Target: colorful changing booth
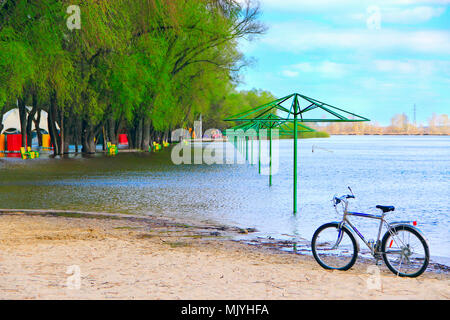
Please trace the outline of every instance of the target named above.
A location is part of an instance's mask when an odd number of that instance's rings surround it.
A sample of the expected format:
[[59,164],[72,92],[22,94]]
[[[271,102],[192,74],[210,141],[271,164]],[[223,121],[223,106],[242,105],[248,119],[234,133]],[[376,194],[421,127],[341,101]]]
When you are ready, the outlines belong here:
[[128,139],[126,134],[119,134],[118,137],[118,144],[121,145],[128,145]]

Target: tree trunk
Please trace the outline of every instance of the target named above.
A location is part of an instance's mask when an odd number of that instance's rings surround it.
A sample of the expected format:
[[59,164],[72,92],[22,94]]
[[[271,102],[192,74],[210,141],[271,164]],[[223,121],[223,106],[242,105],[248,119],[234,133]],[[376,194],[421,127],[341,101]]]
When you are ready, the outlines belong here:
[[137,123],[136,128],[136,132],[135,136],[136,136],[135,144],[135,148],[140,149],[142,146],[142,136],[143,138],[142,131],[143,129],[142,120],[139,120]]
[[19,113],[20,123],[20,131],[22,135],[22,147],[26,147],[27,145],[27,110],[25,104],[25,100],[19,97],[18,102]]
[[2,132],[3,128],[4,127],[2,123],[3,121],[3,116],[5,112],[6,108],[6,105],[4,105],[0,110],[0,133]]
[[79,151],[80,140],[81,132],[81,128],[80,121],[75,121],[73,131],[75,148],[75,152],[78,153]]
[[113,119],[111,118],[107,120],[106,133],[111,143],[117,145],[118,143],[118,134],[116,131],[116,121]]
[[92,154],[95,153],[96,146],[94,140],[95,136],[92,131],[92,129],[87,122],[87,121],[83,120],[82,125],[81,143],[82,145],[82,153]]
[[168,130],[168,143],[172,143],[172,131],[170,127]]
[[63,137],[64,141],[63,142],[63,146],[62,150],[64,154],[69,154],[69,148],[73,135],[74,129],[73,120],[73,116],[74,115],[70,114],[68,116],[64,116],[64,120],[63,122],[65,126],[64,134]]
[[122,132],[124,125],[123,115],[121,115],[119,119],[118,121],[117,119],[115,130],[115,142],[119,143],[118,142],[118,135]]
[[109,140],[107,140],[105,127],[103,126],[101,131],[102,139],[102,150],[105,151],[106,151],[107,147],[107,141]]
[[103,122],[94,127],[85,120],[83,120],[82,123],[82,131],[81,138],[82,148],[82,152],[85,153],[92,154],[96,152],[96,144],[97,144],[96,140],[99,136],[102,128],[104,124],[103,123]]
[[38,107],[33,106],[33,108],[28,115],[28,118],[26,124],[27,145],[27,146],[32,147],[32,130],[33,120],[36,114],[37,108]]
[[89,134],[88,134],[82,142],[82,152],[86,154],[95,154],[96,150],[96,148],[95,137]]
[[37,101],[37,97],[35,92],[33,92],[32,95],[32,109],[28,114],[28,116],[26,124],[27,144],[27,146],[32,147],[32,129],[33,121],[35,117],[38,108]]
[[60,136],[59,141],[60,145],[59,150],[59,155],[63,155],[64,151],[65,132],[64,113],[61,109],[59,113],[60,124],[59,122],[60,130]]
[[42,147],[42,135],[41,130],[39,124],[40,126],[41,114],[41,110],[38,106],[36,111],[37,115],[36,119],[35,120],[33,116],[33,121],[35,126],[38,142],[38,146],[41,147]]
[[128,144],[129,149],[134,149],[135,147],[135,143],[136,131],[133,125],[129,126],[128,127]]
[[52,121],[50,116],[50,112],[49,112],[47,120],[49,132],[51,143],[53,147],[54,151],[54,155],[57,155],[58,153],[57,149],[58,147],[57,141],[56,140],[54,127],[52,125]]
[[64,146],[63,153],[65,154],[69,154],[69,148],[71,140],[70,142],[70,136],[66,130],[66,132],[64,136]]
[[52,92],[50,99],[50,105],[48,115],[48,122],[49,132],[54,149],[54,154],[55,156],[61,154],[60,148],[61,144],[60,140],[60,136],[56,127],[56,120],[57,116],[56,112],[57,108],[56,103],[56,95]]
[[150,121],[145,121],[143,127],[142,141],[141,148],[143,151],[147,151],[149,150],[150,142],[150,128],[151,126]]

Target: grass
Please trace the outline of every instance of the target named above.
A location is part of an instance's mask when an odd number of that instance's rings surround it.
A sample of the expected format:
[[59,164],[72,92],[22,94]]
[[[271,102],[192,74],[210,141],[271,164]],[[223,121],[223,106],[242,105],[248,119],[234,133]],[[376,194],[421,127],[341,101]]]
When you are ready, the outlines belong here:
[[195,227],[187,224],[177,223],[176,222],[175,226],[181,228],[193,228]]
[[99,219],[104,219],[108,220],[110,219],[117,220],[121,219],[120,217],[101,215],[102,214],[96,215],[92,215],[79,213],[61,212],[43,212],[42,215],[47,215],[59,217],[76,218],[80,218]]
[[169,245],[170,245],[171,248],[186,247],[190,246],[190,244],[185,242],[164,242]]
[[[320,131],[317,131],[313,132],[302,132],[298,133],[298,137],[299,139],[318,138],[328,138],[331,136],[326,132]],[[288,135],[286,136],[280,136],[280,139],[293,139],[293,135]]]
[[116,227],[113,229],[124,230],[131,230],[140,229],[143,227],[133,227],[127,226],[123,226],[121,227]]
[[150,234],[139,234],[138,237],[140,239],[147,239],[154,238],[154,235]]

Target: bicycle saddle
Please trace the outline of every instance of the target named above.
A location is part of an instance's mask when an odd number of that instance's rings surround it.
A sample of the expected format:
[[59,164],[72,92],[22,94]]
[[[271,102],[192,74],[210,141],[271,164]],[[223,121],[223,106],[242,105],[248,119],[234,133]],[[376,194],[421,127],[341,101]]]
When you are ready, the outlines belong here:
[[395,207],[393,206],[386,206],[378,205],[375,207],[383,211],[383,213],[389,212],[390,211],[394,211],[395,209]]

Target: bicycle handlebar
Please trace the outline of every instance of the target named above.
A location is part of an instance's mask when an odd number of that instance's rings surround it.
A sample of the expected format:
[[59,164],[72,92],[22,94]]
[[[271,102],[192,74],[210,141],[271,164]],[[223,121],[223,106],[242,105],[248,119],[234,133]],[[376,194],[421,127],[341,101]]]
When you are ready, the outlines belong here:
[[333,199],[336,205],[340,203],[341,201],[345,201],[345,199],[353,199],[356,197],[353,195],[344,195],[340,197],[335,196]]
[[356,197],[353,195],[344,195],[340,197],[335,196],[334,198],[337,199],[341,200],[346,199],[353,199]]
[[341,202],[342,201],[346,202],[346,199],[355,199],[355,197],[351,188],[349,187],[347,188],[351,191],[351,195],[347,194],[340,197],[334,196],[333,200],[335,204],[335,206]]

